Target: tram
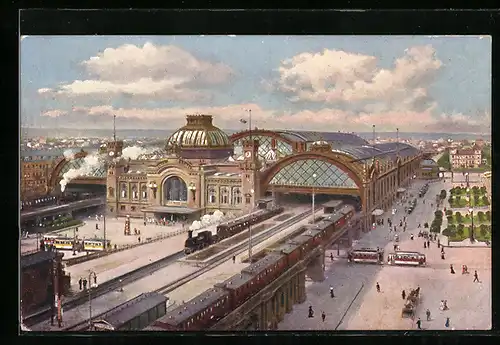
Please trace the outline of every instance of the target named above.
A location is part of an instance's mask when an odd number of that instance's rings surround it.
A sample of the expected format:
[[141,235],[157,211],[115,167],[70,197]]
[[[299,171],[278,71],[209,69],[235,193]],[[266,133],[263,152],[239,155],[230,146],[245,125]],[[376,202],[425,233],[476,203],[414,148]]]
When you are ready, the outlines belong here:
[[413,266],[426,266],[426,258],[425,254],[417,252],[412,252],[396,251],[395,253],[391,253],[388,255],[387,262],[390,265]]
[[348,262],[360,263],[364,263],[383,264],[384,251],[379,248],[360,248],[362,249],[353,250],[348,253]]

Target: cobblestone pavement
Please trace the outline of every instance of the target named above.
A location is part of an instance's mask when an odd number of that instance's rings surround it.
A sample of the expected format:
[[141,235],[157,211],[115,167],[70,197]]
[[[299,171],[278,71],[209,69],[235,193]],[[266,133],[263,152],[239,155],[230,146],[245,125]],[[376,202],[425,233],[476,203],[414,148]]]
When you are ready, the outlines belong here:
[[[408,229],[404,232],[399,232],[401,250],[418,251],[427,254],[428,266],[424,268],[410,267],[398,267],[362,264],[347,264],[342,251],[338,257],[336,247],[326,252],[325,282],[316,283],[308,280],[306,283],[307,295],[306,303],[295,305],[291,313],[287,314],[279,326],[279,330],[377,330],[410,329],[415,327],[411,319],[401,319],[401,312],[403,305],[401,291],[421,286],[422,295],[421,303],[417,311],[423,322],[423,327],[429,329],[444,329],[445,317],[450,317],[452,329],[487,329],[491,327],[491,248],[447,248],[445,261],[441,260],[440,253],[436,243],[431,243],[431,248],[423,249],[423,239],[417,237],[419,223],[432,222],[435,206],[431,206],[440,190],[445,188],[442,182],[432,182],[425,197],[426,203],[419,197],[417,206],[413,213],[407,217]],[[363,236],[358,242],[357,246],[384,247],[386,254],[393,251],[393,243],[389,241],[393,236],[385,226],[380,226]],[[397,225],[404,215],[403,211],[404,205],[396,205],[397,213],[393,216],[385,214],[381,217],[391,217]],[[444,313],[438,310],[441,299],[447,299],[450,309]],[[468,275],[461,275],[461,264],[467,264],[472,273]],[[423,183],[418,180],[408,192],[415,194]],[[474,269],[478,270],[481,283],[472,283]],[[307,308],[312,305],[315,312],[314,318],[307,318]],[[430,322],[425,321],[425,311],[429,307],[433,318]],[[449,269],[449,263],[453,263],[457,274],[451,275]],[[331,298],[329,292],[330,285],[334,288],[336,298]],[[381,287],[381,292],[377,293],[375,287],[377,281]],[[322,310],[327,315],[324,323],[321,319]],[[335,255],[333,263],[329,258],[331,251]],[[411,232],[415,235],[413,241],[409,239]]]

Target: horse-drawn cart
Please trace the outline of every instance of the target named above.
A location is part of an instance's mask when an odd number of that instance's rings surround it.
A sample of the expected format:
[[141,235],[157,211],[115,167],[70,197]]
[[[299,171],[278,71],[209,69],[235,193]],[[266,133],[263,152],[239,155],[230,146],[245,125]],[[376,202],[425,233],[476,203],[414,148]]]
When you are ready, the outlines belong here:
[[420,296],[420,288],[419,288],[411,290],[408,296],[402,309],[402,317],[409,317],[414,318],[415,316],[417,306],[419,302]]

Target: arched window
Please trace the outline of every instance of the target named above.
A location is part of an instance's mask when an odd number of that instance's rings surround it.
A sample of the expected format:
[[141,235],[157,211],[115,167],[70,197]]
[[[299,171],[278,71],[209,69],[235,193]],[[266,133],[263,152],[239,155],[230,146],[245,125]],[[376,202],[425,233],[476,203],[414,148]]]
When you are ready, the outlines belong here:
[[171,201],[187,201],[187,187],[185,182],[180,178],[176,176],[172,176],[165,180],[163,188],[164,200]]
[[217,201],[217,194],[215,186],[211,185],[209,185],[208,188],[208,203],[215,204]]
[[127,184],[126,183],[122,183],[121,186],[121,197],[123,198],[127,198],[128,192]]
[[108,189],[108,193],[109,197],[114,197],[114,189],[113,187],[109,187]]
[[240,187],[233,187],[232,190],[232,204],[237,205],[242,203],[242,195]]
[[142,185],[141,190],[141,195],[143,199],[147,199],[147,187],[144,183],[144,185]]
[[137,184],[133,184],[132,187],[132,198],[134,199],[138,199],[139,195],[138,191]]
[[229,187],[225,186],[221,186],[223,187],[220,187],[221,201],[222,204],[229,204],[229,193],[230,195]]

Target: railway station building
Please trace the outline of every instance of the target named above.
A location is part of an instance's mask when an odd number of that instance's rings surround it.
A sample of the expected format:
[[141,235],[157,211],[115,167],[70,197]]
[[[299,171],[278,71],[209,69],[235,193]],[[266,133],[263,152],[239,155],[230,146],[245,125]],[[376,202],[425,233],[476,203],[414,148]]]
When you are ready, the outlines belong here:
[[[77,179],[76,183],[106,186],[107,212],[118,216],[145,217],[166,217],[170,219],[197,219],[202,215],[218,210],[232,213],[251,210],[259,199],[272,196],[277,203],[284,203],[301,197],[314,195],[352,200],[365,215],[363,223],[366,231],[370,227],[376,209],[386,210],[416,175],[421,166],[422,152],[410,145],[403,143],[385,143],[372,145],[355,134],[339,132],[315,132],[250,128],[230,136],[213,124],[213,117],[209,115],[188,115],[184,126],[167,138],[165,147],[151,153],[142,155],[133,160],[120,159],[123,148],[123,141],[108,142],[105,149],[107,163],[96,169],[91,176]],[[87,153],[79,152],[72,161],[61,160],[54,169],[50,184],[55,189],[64,172],[81,164]]]

